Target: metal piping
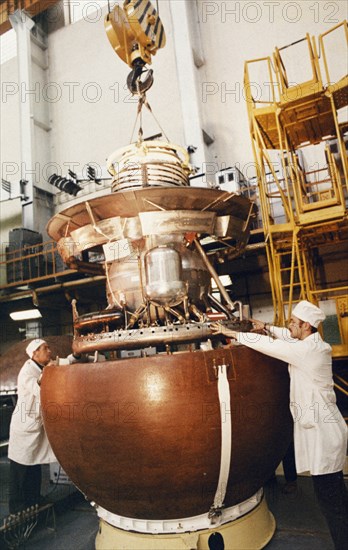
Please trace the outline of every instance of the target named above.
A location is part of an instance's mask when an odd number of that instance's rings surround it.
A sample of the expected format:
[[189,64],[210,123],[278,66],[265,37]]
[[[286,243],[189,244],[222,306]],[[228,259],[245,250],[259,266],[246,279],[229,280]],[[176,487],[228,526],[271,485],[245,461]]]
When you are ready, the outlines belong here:
[[233,316],[230,311],[213,296],[209,293],[207,295],[210,304],[218,310],[224,313],[225,313],[228,318],[232,318]]
[[218,288],[221,295],[225,301],[228,307],[231,311],[235,311],[235,307],[228,294],[226,290],[222,284],[217,273],[209,261],[201,245],[197,239],[194,239],[194,243],[204,262],[204,263],[215,282]]

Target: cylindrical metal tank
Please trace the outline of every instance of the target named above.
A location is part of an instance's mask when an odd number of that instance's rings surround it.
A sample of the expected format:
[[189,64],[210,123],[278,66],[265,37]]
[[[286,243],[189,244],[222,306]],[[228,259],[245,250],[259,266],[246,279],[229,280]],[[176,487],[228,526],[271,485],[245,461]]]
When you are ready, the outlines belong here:
[[187,282],[189,300],[195,304],[200,304],[203,296],[206,296],[209,291],[211,281],[211,277],[199,254],[195,250],[191,250],[184,246],[183,245],[180,251],[182,262],[183,281]]
[[162,245],[151,250],[146,253],[144,258],[146,279],[145,293],[148,300],[166,306],[174,305],[182,300],[187,293],[187,288],[182,279],[182,271],[181,258],[179,252],[173,248],[165,245]]
[[107,267],[108,271],[107,278],[106,291],[108,304],[112,307],[126,303],[129,311],[134,312],[143,301],[140,272],[137,258],[133,255],[124,258],[122,261],[116,261],[112,263]]

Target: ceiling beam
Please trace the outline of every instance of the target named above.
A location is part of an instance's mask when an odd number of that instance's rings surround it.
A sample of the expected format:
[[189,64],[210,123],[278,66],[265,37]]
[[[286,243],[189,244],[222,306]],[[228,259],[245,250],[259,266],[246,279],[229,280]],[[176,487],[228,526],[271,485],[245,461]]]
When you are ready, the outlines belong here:
[[0,7],[0,36],[12,28],[9,18],[9,15],[13,14],[17,10],[24,10],[32,17],[40,13],[56,4],[60,0],[1,0]]

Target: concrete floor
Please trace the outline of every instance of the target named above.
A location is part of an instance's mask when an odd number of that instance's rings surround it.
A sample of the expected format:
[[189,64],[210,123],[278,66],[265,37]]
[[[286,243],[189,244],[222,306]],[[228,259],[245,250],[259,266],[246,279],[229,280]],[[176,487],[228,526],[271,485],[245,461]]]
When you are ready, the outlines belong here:
[[[327,528],[314,497],[311,479],[307,477],[298,477],[298,491],[294,494],[286,495],[281,491],[285,479],[278,475],[275,481],[269,483],[265,489],[268,504],[277,522],[277,529],[272,540],[267,546],[266,550],[333,550],[334,548]],[[85,500],[81,494],[77,492],[69,485],[59,485],[49,484],[48,469],[44,474],[42,493],[47,495],[47,500],[54,502],[56,521],[56,532],[47,528],[43,517],[25,545],[21,547],[27,550],[94,550],[94,544],[98,526],[98,519],[94,510]],[[1,525],[4,517],[8,514],[8,486],[7,482],[9,465],[7,459],[2,457],[0,461],[1,492],[0,505]]]

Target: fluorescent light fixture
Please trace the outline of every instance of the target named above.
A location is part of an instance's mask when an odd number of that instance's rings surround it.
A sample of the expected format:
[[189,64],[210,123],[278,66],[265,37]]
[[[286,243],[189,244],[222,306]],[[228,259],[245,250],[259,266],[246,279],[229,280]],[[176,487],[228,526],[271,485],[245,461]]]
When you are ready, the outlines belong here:
[[[232,285],[232,281],[230,275],[222,275],[220,276],[219,277],[220,281],[224,287]],[[211,282],[212,285],[212,289],[216,289],[217,287],[216,283],[214,279],[212,279]]]
[[39,310],[37,309],[33,309],[29,310],[17,311],[9,314],[12,320],[17,321],[28,320],[41,318],[42,316]]

